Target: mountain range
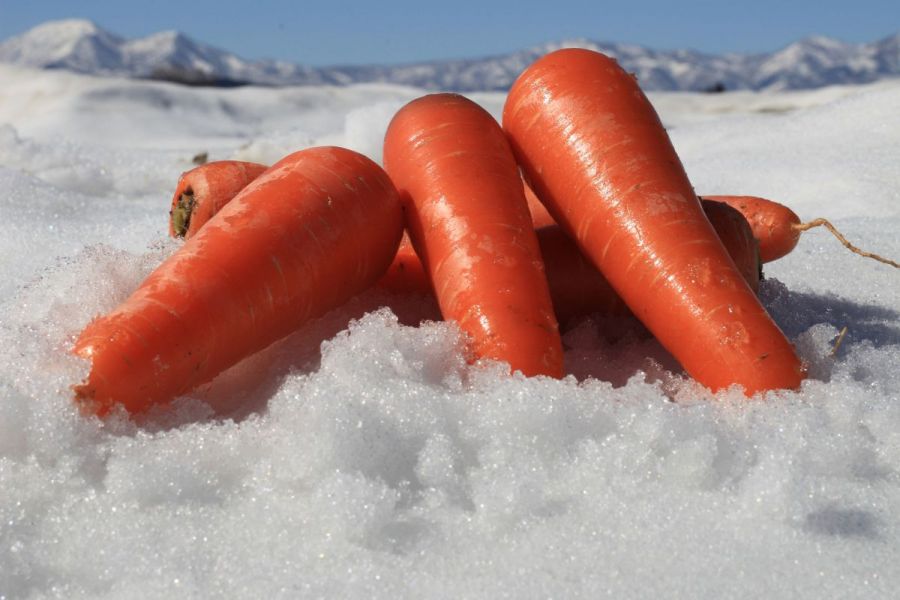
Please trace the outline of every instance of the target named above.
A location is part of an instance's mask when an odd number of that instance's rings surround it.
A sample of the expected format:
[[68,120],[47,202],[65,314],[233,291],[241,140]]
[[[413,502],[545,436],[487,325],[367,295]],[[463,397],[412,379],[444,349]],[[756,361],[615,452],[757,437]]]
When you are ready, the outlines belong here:
[[635,74],[646,90],[699,91],[746,89],[759,90],[805,89],[835,84],[857,84],[900,75],[900,33],[869,44],[852,44],[821,36],[805,38],[773,53],[713,55],[685,49],[662,51],[636,45],[576,39],[545,44],[503,55],[471,59],[445,60],[395,65],[375,65],[316,67],[275,60],[249,61],[172,30],[141,38],[126,39],[105,30],[88,20],[71,19],[47,22],[0,43],[0,61],[37,68],[64,69],[86,74],[167,80],[196,85],[343,85],[368,82],[384,82],[413,86],[429,90],[478,91],[506,90],[525,67],[547,52],[564,47],[590,48],[615,57],[624,68]]

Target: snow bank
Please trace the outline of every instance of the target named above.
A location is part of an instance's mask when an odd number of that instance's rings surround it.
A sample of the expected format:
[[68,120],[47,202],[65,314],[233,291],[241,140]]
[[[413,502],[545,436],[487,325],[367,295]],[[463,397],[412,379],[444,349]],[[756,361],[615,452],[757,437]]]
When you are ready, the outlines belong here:
[[[170,192],[196,150],[269,162],[305,143],[342,143],[378,157],[381,132],[394,109],[416,92],[399,88],[187,90],[171,86],[18,73],[32,88],[56,95],[62,116],[27,111],[11,90],[0,101],[0,255],[4,256],[0,307],[0,597],[574,597],[890,597],[900,584],[900,291],[896,271],[849,254],[825,232],[808,231],[794,254],[768,267],[761,298],[811,367],[800,392],[783,392],[749,403],[734,389],[713,396],[684,377],[664,350],[627,324],[586,318],[565,334],[569,377],[561,381],[506,376],[495,364],[465,365],[457,328],[436,318],[432,301],[369,292],[252,358],[170,409],[132,422],[118,416],[106,422],[78,415],[67,390],[86,367],[64,351],[87,320],[119,303],[149,271],[178,246],[163,236]],[[719,117],[702,96],[665,97],[663,115],[699,191],[764,193],[791,203],[804,217],[831,216],[850,238],[877,252],[899,257],[900,122],[891,117],[900,101],[900,85],[880,85],[803,102],[788,113],[755,112],[759,96],[736,97],[737,108]],[[128,114],[100,128],[84,94],[109,86],[117,89],[104,109]],[[239,107],[229,116],[189,108],[224,99]],[[171,132],[156,129],[163,114],[187,114]],[[147,100],[160,90],[178,98],[166,109]],[[503,98],[476,95],[496,115]],[[849,331],[834,357],[832,347],[844,325]]]

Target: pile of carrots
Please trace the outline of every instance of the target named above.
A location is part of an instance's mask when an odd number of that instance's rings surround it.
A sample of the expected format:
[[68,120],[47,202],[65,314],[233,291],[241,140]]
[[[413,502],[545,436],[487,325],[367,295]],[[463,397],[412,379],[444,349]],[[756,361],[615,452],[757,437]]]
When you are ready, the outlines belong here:
[[454,93],[428,95],[410,102],[395,115],[385,136],[384,169],[357,152],[335,147],[306,148],[270,166],[234,161],[211,162],[182,175],[172,200],[170,234],[187,240],[116,310],[89,323],[72,350],[92,363],[87,379],[74,387],[76,399],[85,409],[103,415],[119,403],[135,414],[186,393],[373,285],[392,291],[433,293],[444,318],[455,320],[471,341],[471,357],[499,360],[529,376],[563,377],[563,353],[558,323],[587,313],[634,314],[695,379],[714,391],[737,383],[748,396],[770,390],[799,388],[805,372],[793,348],[755,296],[762,262],[783,256],[797,243],[799,218],[789,209],[767,200],[742,196],[698,199],[658,117],[634,79],[607,56],[586,50],[568,49],[548,54],[525,70],[509,91],[501,125],[478,105]]

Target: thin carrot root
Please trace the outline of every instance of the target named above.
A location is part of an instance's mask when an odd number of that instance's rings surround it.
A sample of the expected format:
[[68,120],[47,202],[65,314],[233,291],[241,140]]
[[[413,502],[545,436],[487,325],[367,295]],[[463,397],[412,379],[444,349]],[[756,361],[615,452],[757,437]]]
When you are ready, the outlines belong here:
[[873,259],[896,268],[900,268],[900,263],[894,261],[881,256],[877,254],[862,250],[849,242],[843,234],[832,224],[827,220],[823,218],[818,218],[809,222],[792,225],[792,228],[800,232],[806,231],[815,227],[822,226],[829,230],[847,249],[861,256]]
[[848,327],[844,326],[841,330],[839,334],[831,352],[831,357],[836,357],[838,350],[842,343],[848,331]]

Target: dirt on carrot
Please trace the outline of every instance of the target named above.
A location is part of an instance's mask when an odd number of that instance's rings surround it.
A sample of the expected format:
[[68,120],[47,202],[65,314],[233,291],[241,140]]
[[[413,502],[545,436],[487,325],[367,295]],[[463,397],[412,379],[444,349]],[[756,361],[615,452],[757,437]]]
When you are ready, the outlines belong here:
[[169,232],[172,237],[190,238],[211,218],[245,187],[267,169],[265,165],[240,161],[216,161],[203,164],[183,174],[180,178],[173,196],[170,214]]

